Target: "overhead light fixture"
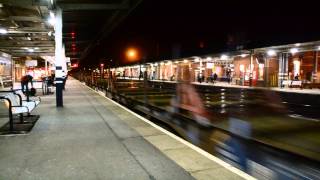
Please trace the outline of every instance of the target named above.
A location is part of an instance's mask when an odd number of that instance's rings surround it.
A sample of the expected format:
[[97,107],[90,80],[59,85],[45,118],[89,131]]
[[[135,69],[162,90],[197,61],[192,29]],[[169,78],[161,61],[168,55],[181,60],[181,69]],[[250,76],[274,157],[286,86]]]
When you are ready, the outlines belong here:
[[195,62],[199,62],[200,61],[199,58],[195,58]]
[[211,61],[213,59],[211,57],[207,57],[206,59],[207,61]]
[[55,16],[53,12],[51,10],[50,13],[49,13],[51,18],[54,18]]
[[318,46],[318,50],[320,50],[320,46]]
[[290,48],[290,53],[294,54],[298,52],[298,49],[296,48],[292,48],[291,50]]
[[53,26],[54,26],[56,22],[55,18],[49,18],[48,23]]
[[27,49],[28,52],[34,52],[34,49]]
[[1,4],[0,2],[0,8],[4,7],[3,6],[2,2]]
[[37,50],[40,48],[38,47],[33,48],[36,50]]
[[275,56],[276,54],[275,50],[268,50],[267,53],[268,56]]
[[52,36],[52,31],[49,31],[48,34],[48,36]]
[[220,59],[223,60],[227,60],[228,58],[228,56],[226,55],[221,55]]
[[31,37],[27,37],[27,40],[31,41]]
[[48,23],[53,26],[55,25],[56,21],[56,19],[53,12],[50,12],[50,16],[48,20]]
[[241,54],[240,56],[243,58],[247,56],[247,54]]
[[6,29],[2,28],[0,28],[0,34],[7,34],[8,32]]
[[296,43],[295,46],[298,47],[301,45],[300,43]]
[[188,60],[186,59],[185,58],[184,63],[188,63]]

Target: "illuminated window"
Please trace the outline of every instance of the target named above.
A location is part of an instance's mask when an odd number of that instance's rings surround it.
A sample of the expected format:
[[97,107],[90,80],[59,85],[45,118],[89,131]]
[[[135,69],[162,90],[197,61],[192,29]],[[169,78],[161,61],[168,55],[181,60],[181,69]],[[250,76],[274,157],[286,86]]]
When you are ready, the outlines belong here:
[[264,64],[259,64],[258,68],[259,66],[259,69],[258,74],[259,72],[258,77],[259,80],[263,80],[264,72]]
[[300,61],[296,59],[296,60],[293,61],[294,68],[293,73],[294,71],[294,76],[299,75],[300,75]]
[[244,72],[245,68],[244,65],[241,64],[240,67],[240,72]]

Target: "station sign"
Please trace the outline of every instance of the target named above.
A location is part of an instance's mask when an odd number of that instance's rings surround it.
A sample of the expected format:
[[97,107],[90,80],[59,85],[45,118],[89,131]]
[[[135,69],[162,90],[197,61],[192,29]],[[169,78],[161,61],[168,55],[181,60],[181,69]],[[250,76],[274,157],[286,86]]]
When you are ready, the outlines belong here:
[[26,60],[25,62],[25,66],[28,67],[34,67],[38,65],[37,62],[37,60]]

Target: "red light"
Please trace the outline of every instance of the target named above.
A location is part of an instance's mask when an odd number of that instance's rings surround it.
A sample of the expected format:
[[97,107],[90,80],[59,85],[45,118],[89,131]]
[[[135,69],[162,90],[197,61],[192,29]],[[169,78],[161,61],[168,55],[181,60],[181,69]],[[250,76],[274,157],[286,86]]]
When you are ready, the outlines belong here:
[[73,47],[72,50],[75,51],[76,49],[77,48]]
[[72,47],[75,47],[77,45],[73,44],[72,43]]
[[100,64],[101,67],[105,66],[103,65],[105,64]]
[[77,68],[78,66],[78,64],[76,63],[74,64],[72,64],[71,67],[73,68]]
[[71,35],[74,36],[75,34],[75,32],[71,32]]

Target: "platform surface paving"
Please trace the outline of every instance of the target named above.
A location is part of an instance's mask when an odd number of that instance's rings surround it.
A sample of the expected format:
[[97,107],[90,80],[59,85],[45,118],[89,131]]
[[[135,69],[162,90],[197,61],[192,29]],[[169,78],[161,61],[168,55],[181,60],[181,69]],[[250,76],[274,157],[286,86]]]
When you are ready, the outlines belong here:
[[17,179],[21,180],[52,179],[162,179],[242,179],[237,175],[232,173],[221,166],[203,157],[189,148],[149,125],[100,95],[86,87],[76,80],[70,79],[67,83],[66,91],[64,91],[64,108],[55,108],[55,95],[44,96],[40,105],[33,113],[41,116],[31,133],[27,135],[7,136],[0,136],[0,179]]

